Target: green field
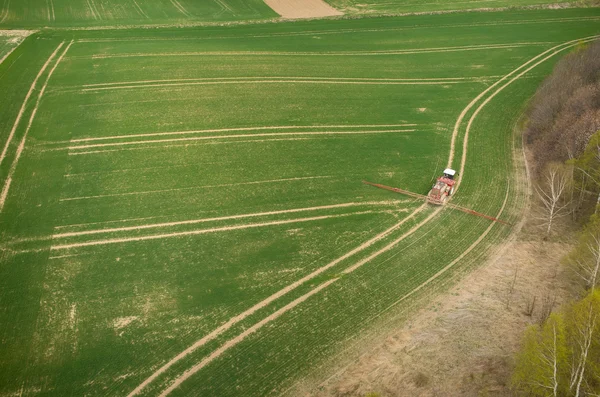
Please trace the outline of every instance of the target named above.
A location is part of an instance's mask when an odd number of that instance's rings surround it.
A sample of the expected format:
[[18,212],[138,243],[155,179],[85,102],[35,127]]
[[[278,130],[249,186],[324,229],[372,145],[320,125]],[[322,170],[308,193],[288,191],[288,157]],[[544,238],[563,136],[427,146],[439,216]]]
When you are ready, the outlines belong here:
[[527,101],[559,57],[600,35],[600,8],[376,18],[194,28],[95,30],[46,30],[28,37],[0,66],[0,341],[0,396],[125,396],[129,395],[244,396],[283,395],[364,333],[403,316],[481,262],[510,234],[512,228],[361,184],[366,180],[426,193],[435,177],[449,164],[460,171],[461,181],[453,202],[516,223],[521,216],[526,190],[516,125]]
[[44,27],[103,26],[114,26],[152,24],[173,24],[207,22],[223,22],[256,19],[274,18],[279,17],[261,0],[0,0],[0,28]]

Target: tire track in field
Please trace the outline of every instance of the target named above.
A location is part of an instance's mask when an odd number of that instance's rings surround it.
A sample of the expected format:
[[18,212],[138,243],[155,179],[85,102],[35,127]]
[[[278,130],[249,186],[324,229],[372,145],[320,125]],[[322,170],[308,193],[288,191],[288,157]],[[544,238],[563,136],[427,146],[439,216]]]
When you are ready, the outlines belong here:
[[271,211],[266,212],[243,214],[209,218],[205,218],[181,221],[157,223],[138,226],[121,227],[115,228],[110,228],[72,232],[58,233],[53,235],[51,239],[58,239],[62,238],[86,235],[118,232],[127,231],[135,231],[194,224],[227,220],[241,219],[294,213],[315,211],[320,210],[342,208],[347,208],[361,206],[379,206],[396,204],[400,201],[388,200],[389,201],[365,202],[353,202],[320,206]]
[[10,5],[10,0],[5,0],[3,6],[2,15],[0,19],[0,23],[3,23],[7,17],[9,13]]
[[192,15],[176,0],[170,0],[174,7],[185,16],[188,17],[192,17]]
[[205,81],[178,83],[171,83],[141,84],[125,86],[113,86],[107,87],[85,88],[80,91],[83,93],[116,90],[126,90],[146,88],[174,87],[179,86],[183,87],[212,85],[224,85],[247,84],[261,85],[266,84],[320,84],[343,85],[440,85],[457,84],[461,82],[457,81],[367,81],[350,81],[328,80],[319,80],[313,79],[309,80],[263,79],[255,80],[240,80],[218,81]]
[[[547,54],[563,46],[578,42],[584,40],[588,40],[599,36],[590,36],[580,39],[574,40],[564,43],[562,43],[543,52],[530,60],[518,68],[514,70],[490,86],[470,102],[460,114],[455,124],[451,141],[451,147],[449,159],[447,165],[448,169],[452,167],[455,151],[456,140],[458,135],[458,131],[463,120],[466,115],[478,101],[490,91],[516,73],[518,73],[521,69],[526,66]],[[523,72],[520,76],[524,74]],[[459,178],[460,180],[460,173]]]
[[165,189],[145,191],[120,193],[89,196],[85,196],[65,198],[60,199],[59,202],[75,201],[92,199],[96,199],[114,197],[120,197],[134,195],[139,195],[171,192],[188,190],[205,189],[224,187],[229,187],[251,185],[261,184],[278,183],[292,181],[296,181],[333,178],[333,176],[310,176],[308,177],[300,177],[286,178],[266,180],[234,183],[211,185],[196,186],[181,188]]
[[[118,149],[98,150],[94,150],[78,152],[69,152],[68,155],[72,156],[117,152],[138,150],[159,149],[163,149],[177,147],[184,147],[208,145],[218,145],[231,144],[252,143],[277,142],[302,141],[323,139],[333,139],[335,138],[320,137],[314,138],[276,138],[262,139],[238,140],[214,142],[194,143],[187,143],[167,145],[144,147],[133,147]],[[57,149],[49,149],[45,151],[65,150],[68,148],[59,148]]]
[[112,136],[94,137],[74,139],[67,142],[74,143],[105,140],[133,138],[143,137],[181,135],[191,134],[210,133],[249,131],[278,130],[295,129],[312,129],[335,128],[382,128],[405,127],[413,127],[418,125],[404,123],[402,124],[388,124],[366,125],[329,125],[285,126],[270,126],[248,127],[229,128],[219,129],[192,130],[186,131],[164,132],[154,133],[136,134]]
[[179,232],[167,233],[135,237],[112,238],[108,239],[56,245],[50,247],[50,251],[55,251],[83,247],[142,241],[155,240],[176,237],[198,235],[226,231],[230,231],[289,224],[310,222],[315,221],[353,216],[373,213],[376,211],[366,211],[354,212],[343,214],[327,215],[304,218],[289,219],[283,220],[231,226],[227,226]]
[[94,0],[86,0],[88,5],[88,7],[90,10],[94,19],[96,20],[100,20],[102,19],[100,14],[95,5]]
[[140,6],[137,2],[136,0],[132,0],[135,7],[140,15],[145,17],[145,18],[149,19],[149,17]]
[[98,90],[118,89],[123,87],[128,88],[138,86],[142,87],[146,86],[189,85],[205,83],[205,84],[212,83],[242,82],[247,81],[251,82],[270,81],[294,82],[299,81],[316,81],[322,83],[331,81],[333,83],[337,82],[378,83],[382,84],[389,83],[403,83],[408,85],[413,84],[456,84],[462,82],[478,82],[496,78],[503,76],[483,76],[461,77],[431,78],[361,78],[295,76],[242,76],[240,77],[202,78],[172,79],[149,80],[118,82],[91,84],[85,84],[81,86],[83,92]]
[[[140,145],[157,143],[186,142],[190,141],[213,140],[237,138],[265,137],[282,136],[314,136],[337,135],[361,135],[378,134],[395,133],[412,132],[417,131],[414,129],[396,129],[392,130],[380,130],[358,131],[328,131],[294,132],[270,133],[245,134],[227,135],[192,137],[133,141],[101,143],[71,146],[67,147],[68,150],[76,150],[106,147],[124,146],[135,145]],[[61,150],[64,148],[59,148],[56,150]]]
[[275,51],[223,51],[162,53],[139,53],[117,54],[110,54],[75,57],[76,58],[106,59],[115,58],[149,57],[199,56],[283,56],[361,56],[384,55],[406,55],[426,53],[438,53],[464,51],[486,50],[495,49],[507,49],[538,45],[547,45],[547,42],[525,42],[523,43],[493,44],[462,46],[457,46],[426,48],[419,48],[400,50],[360,51],[313,52],[297,52]]
[[[222,346],[195,366],[188,370],[181,376],[175,379],[161,395],[166,396],[190,377],[230,348],[241,342],[249,335],[255,332],[264,325],[280,316],[313,295],[330,285],[338,279],[333,279],[317,287],[242,333],[235,338],[225,342]],[[561,44],[548,50],[528,61],[500,80],[502,81],[523,69],[544,55],[555,50],[552,54],[528,68],[499,89],[498,93],[531,69],[558,53],[577,44],[581,39]],[[348,272],[352,272],[377,256],[391,248],[427,223],[444,208],[439,207],[423,221],[396,240],[367,258],[346,269]],[[175,363],[194,351],[197,347],[192,349],[194,345],[183,352],[153,374],[135,389],[128,397],[138,394],[146,386]],[[428,283],[450,268],[467,254],[484,239],[495,224],[493,222],[474,244],[430,280],[425,282]],[[469,130],[473,121],[479,112],[490,100],[486,100],[472,117],[468,126]],[[461,160],[461,170],[464,170],[467,148],[465,143]],[[458,118],[462,120],[468,111],[473,106],[475,101],[472,101]],[[455,146],[451,145],[450,158],[454,157]],[[498,214],[500,217],[505,207],[507,197]],[[459,133],[457,128],[453,133],[452,142],[456,139],[454,135]],[[462,179],[462,174],[457,183],[457,189]],[[418,210],[403,221],[410,219]],[[588,36],[588,41],[594,40]],[[599,36],[592,36],[594,39]],[[479,99],[484,95],[479,95]],[[424,208],[426,204],[419,208]],[[415,291],[408,294],[413,294]]]
[[156,371],[127,396],[130,397],[139,394],[146,386],[176,363],[199,348],[217,337],[244,319],[300,286],[306,282],[316,277],[325,271],[357,253],[371,246],[380,240],[386,237],[416,215],[426,207],[425,203],[407,217],[400,222],[383,231],[347,253],[324,266],[317,269],[258,303],[231,319],[202,338],[172,359]]
[[[74,41],[71,41],[62,53],[50,71],[42,88],[39,93],[36,103],[31,115],[26,129],[22,139],[19,145],[14,159],[8,174],[6,183],[5,184],[0,195],[0,212],[2,212],[8,193],[14,173],[17,167],[21,155],[24,149],[27,137],[45,91],[49,81],[54,72],[70,48]],[[42,69],[46,68],[49,62],[63,46],[64,42],[62,42],[51,56]],[[31,91],[34,86],[32,85]]]
[[0,166],[5,158],[9,147],[17,128],[24,113],[26,108],[27,103],[36,87],[38,81],[41,76],[45,71],[50,63],[64,44],[64,42],[59,44],[59,45],[51,55],[43,66],[38,73],[31,86],[26,96],[20,109],[14,124],[8,137],[4,147],[0,155]]
[[242,76],[238,77],[226,77],[204,78],[167,79],[130,81],[89,84],[85,84],[80,87],[86,88],[141,84],[157,83],[180,82],[211,81],[242,80],[247,79],[257,80],[258,79],[286,79],[325,80],[346,80],[350,81],[354,80],[369,81],[389,81],[410,82],[433,81],[449,82],[454,81],[466,81],[488,79],[501,77],[503,76],[482,76],[460,77],[404,78],[379,78],[325,77],[293,76]]

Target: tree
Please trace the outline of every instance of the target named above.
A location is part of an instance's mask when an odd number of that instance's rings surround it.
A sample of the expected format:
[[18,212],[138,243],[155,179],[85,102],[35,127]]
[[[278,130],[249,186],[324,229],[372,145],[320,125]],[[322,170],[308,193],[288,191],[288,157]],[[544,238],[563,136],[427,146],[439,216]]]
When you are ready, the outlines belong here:
[[596,216],[592,216],[591,220],[581,234],[578,243],[565,259],[567,263],[584,284],[584,288],[594,290],[600,283],[600,217]]
[[574,165],[574,183],[580,192],[578,199],[580,207],[586,194],[586,193],[596,195],[595,205],[597,212],[600,201],[600,130],[590,137],[589,141],[586,146],[584,151],[579,157],[568,160],[568,164]]
[[591,292],[583,299],[568,306],[561,312],[552,314],[541,327],[532,326],[527,329],[521,350],[518,356],[512,380],[515,390],[518,394],[530,396],[558,396],[579,397],[600,395],[600,291],[596,290]]
[[568,188],[571,182],[571,178],[569,170],[564,166],[560,164],[551,164],[547,169],[541,183],[535,188],[542,205],[542,215],[537,218],[543,221],[542,225],[546,228],[546,235],[549,236],[555,222],[558,218],[567,214],[570,201],[566,196],[569,190]]
[[524,340],[523,347],[519,356],[513,377],[513,383],[517,385],[518,389],[525,394],[537,396],[544,396],[548,395],[557,396],[561,395],[564,390],[562,379],[565,371],[566,353],[565,331],[562,316],[553,313],[540,328],[533,326],[527,329]]

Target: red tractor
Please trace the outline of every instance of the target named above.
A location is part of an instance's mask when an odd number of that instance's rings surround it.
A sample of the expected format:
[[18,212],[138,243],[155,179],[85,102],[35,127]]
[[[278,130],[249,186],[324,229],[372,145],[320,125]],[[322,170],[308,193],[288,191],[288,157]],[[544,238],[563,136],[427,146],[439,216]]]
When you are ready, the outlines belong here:
[[427,201],[430,203],[440,205],[445,204],[449,197],[453,194],[456,181],[454,178],[456,171],[452,169],[448,168],[443,171],[443,176],[438,178],[436,182],[432,188],[429,192],[427,196]]

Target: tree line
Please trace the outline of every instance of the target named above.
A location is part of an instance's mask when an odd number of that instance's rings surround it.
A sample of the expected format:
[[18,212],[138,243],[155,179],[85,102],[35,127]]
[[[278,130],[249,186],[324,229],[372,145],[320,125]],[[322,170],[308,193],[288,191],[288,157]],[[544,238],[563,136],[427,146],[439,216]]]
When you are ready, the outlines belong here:
[[541,323],[528,328],[524,336],[522,347],[517,356],[512,379],[513,389],[517,395],[536,396],[600,396],[600,42],[587,46],[581,45],[557,64],[552,74],[538,90],[531,103],[524,137],[532,158],[532,175],[535,185],[536,209],[535,220],[547,239],[559,232],[561,219],[567,217],[581,227],[578,240],[573,249],[562,261],[579,285],[578,299],[566,305],[559,311],[548,314]]

